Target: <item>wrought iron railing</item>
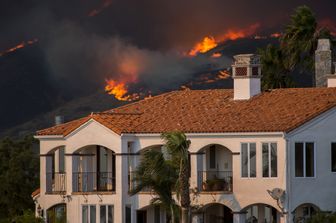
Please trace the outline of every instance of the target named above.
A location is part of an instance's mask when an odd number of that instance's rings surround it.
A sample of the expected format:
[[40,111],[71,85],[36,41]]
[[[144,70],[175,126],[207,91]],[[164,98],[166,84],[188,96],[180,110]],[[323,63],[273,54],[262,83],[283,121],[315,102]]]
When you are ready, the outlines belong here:
[[66,173],[60,172],[56,172],[52,173],[46,173],[46,192],[49,193],[64,193],[66,190]]
[[198,180],[199,190],[202,191],[215,191],[232,192],[233,188],[233,186],[232,171],[198,171]]
[[74,172],[73,175],[73,191],[76,192],[94,192],[115,191],[115,183],[116,183],[114,175],[113,177],[113,172]]

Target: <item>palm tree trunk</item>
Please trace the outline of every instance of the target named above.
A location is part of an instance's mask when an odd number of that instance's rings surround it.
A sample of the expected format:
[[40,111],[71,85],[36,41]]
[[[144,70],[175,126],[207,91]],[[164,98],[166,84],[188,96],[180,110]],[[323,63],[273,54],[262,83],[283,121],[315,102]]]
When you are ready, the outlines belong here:
[[172,205],[174,204],[170,205],[171,219],[171,223],[175,223],[175,216],[174,205]]
[[181,223],[188,223],[190,222],[189,217],[190,203],[189,178],[189,169],[188,162],[181,162],[180,170],[180,174],[181,192],[181,204],[182,214],[181,212],[182,217],[181,219]]

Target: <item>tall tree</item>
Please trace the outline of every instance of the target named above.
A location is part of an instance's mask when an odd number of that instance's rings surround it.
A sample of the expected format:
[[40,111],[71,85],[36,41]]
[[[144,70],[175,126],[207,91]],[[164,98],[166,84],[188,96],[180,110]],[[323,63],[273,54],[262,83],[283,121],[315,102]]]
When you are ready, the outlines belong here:
[[313,57],[316,47],[318,38],[331,38],[330,32],[324,27],[318,27],[318,25],[314,14],[311,9],[307,6],[301,6],[296,9],[294,14],[291,17],[290,23],[286,26],[285,31],[281,39],[280,38],[282,52],[284,53],[284,64],[287,69],[293,71],[297,67],[304,70],[313,71],[314,63]]
[[34,204],[31,198],[31,193],[39,186],[39,157],[37,153],[33,148],[35,141],[31,136],[24,139],[15,141],[8,138],[0,141],[0,189],[1,193],[0,200],[0,220],[11,219],[15,216],[23,214],[24,210],[29,209],[34,210]]
[[134,195],[145,189],[150,189],[154,191],[157,196],[152,199],[151,203],[155,205],[162,205],[168,212],[173,223],[178,222],[179,216],[178,207],[174,199],[172,194],[174,190],[176,182],[178,178],[176,167],[170,160],[166,160],[162,152],[154,150],[147,150],[144,154],[140,163],[135,172],[134,180],[135,185],[134,189],[130,191],[131,195]]
[[181,223],[190,223],[190,187],[189,180],[190,176],[189,155],[188,149],[190,145],[190,140],[188,140],[185,134],[181,132],[176,131],[172,132],[162,133],[162,137],[165,143],[165,146],[172,157],[172,161],[178,165],[179,177],[176,186],[176,193],[181,205]]
[[262,80],[262,89],[266,90],[267,89],[282,88],[293,87],[294,84],[289,75],[289,70],[285,68],[284,61],[284,57],[281,49],[277,46],[272,45],[268,45],[265,49],[259,49],[258,52],[261,57],[262,73],[263,73]]

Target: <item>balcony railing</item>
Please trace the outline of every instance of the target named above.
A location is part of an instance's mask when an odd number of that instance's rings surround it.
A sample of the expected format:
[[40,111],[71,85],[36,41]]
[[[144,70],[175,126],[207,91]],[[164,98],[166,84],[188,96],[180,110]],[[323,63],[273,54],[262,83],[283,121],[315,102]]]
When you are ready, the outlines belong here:
[[232,172],[233,171],[200,171],[198,172],[199,182],[199,190],[202,191],[217,191],[228,192],[232,192],[233,187]]
[[114,177],[112,172],[74,172],[73,175],[73,191],[76,192],[102,192],[109,191],[114,192],[115,190],[115,177]]
[[47,173],[46,176],[46,192],[49,193],[64,193],[66,190],[66,173],[60,173],[56,172],[54,173]]

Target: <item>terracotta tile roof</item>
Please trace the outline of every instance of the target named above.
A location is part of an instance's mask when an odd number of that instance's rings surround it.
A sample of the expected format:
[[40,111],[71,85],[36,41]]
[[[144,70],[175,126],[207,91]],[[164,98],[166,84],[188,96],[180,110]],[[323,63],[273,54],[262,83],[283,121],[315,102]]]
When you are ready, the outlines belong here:
[[36,189],[33,193],[32,191],[31,197],[33,198],[38,195],[40,194],[40,188]]
[[127,133],[159,133],[167,131],[178,130],[188,133],[245,132],[288,132],[296,128],[336,105],[336,88],[294,88],[290,89],[277,89],[264,92],[256,96],[249,100],[233,101],[233,90],[220,89],[216,90],[196,90],[174,91],[143,100],[101,113],[95,113],[83,118],[57,126],[42,130],[37,132],[38,135],[61,135],[65,136],[89,120],[93,119],[109,128],[118,134]]

